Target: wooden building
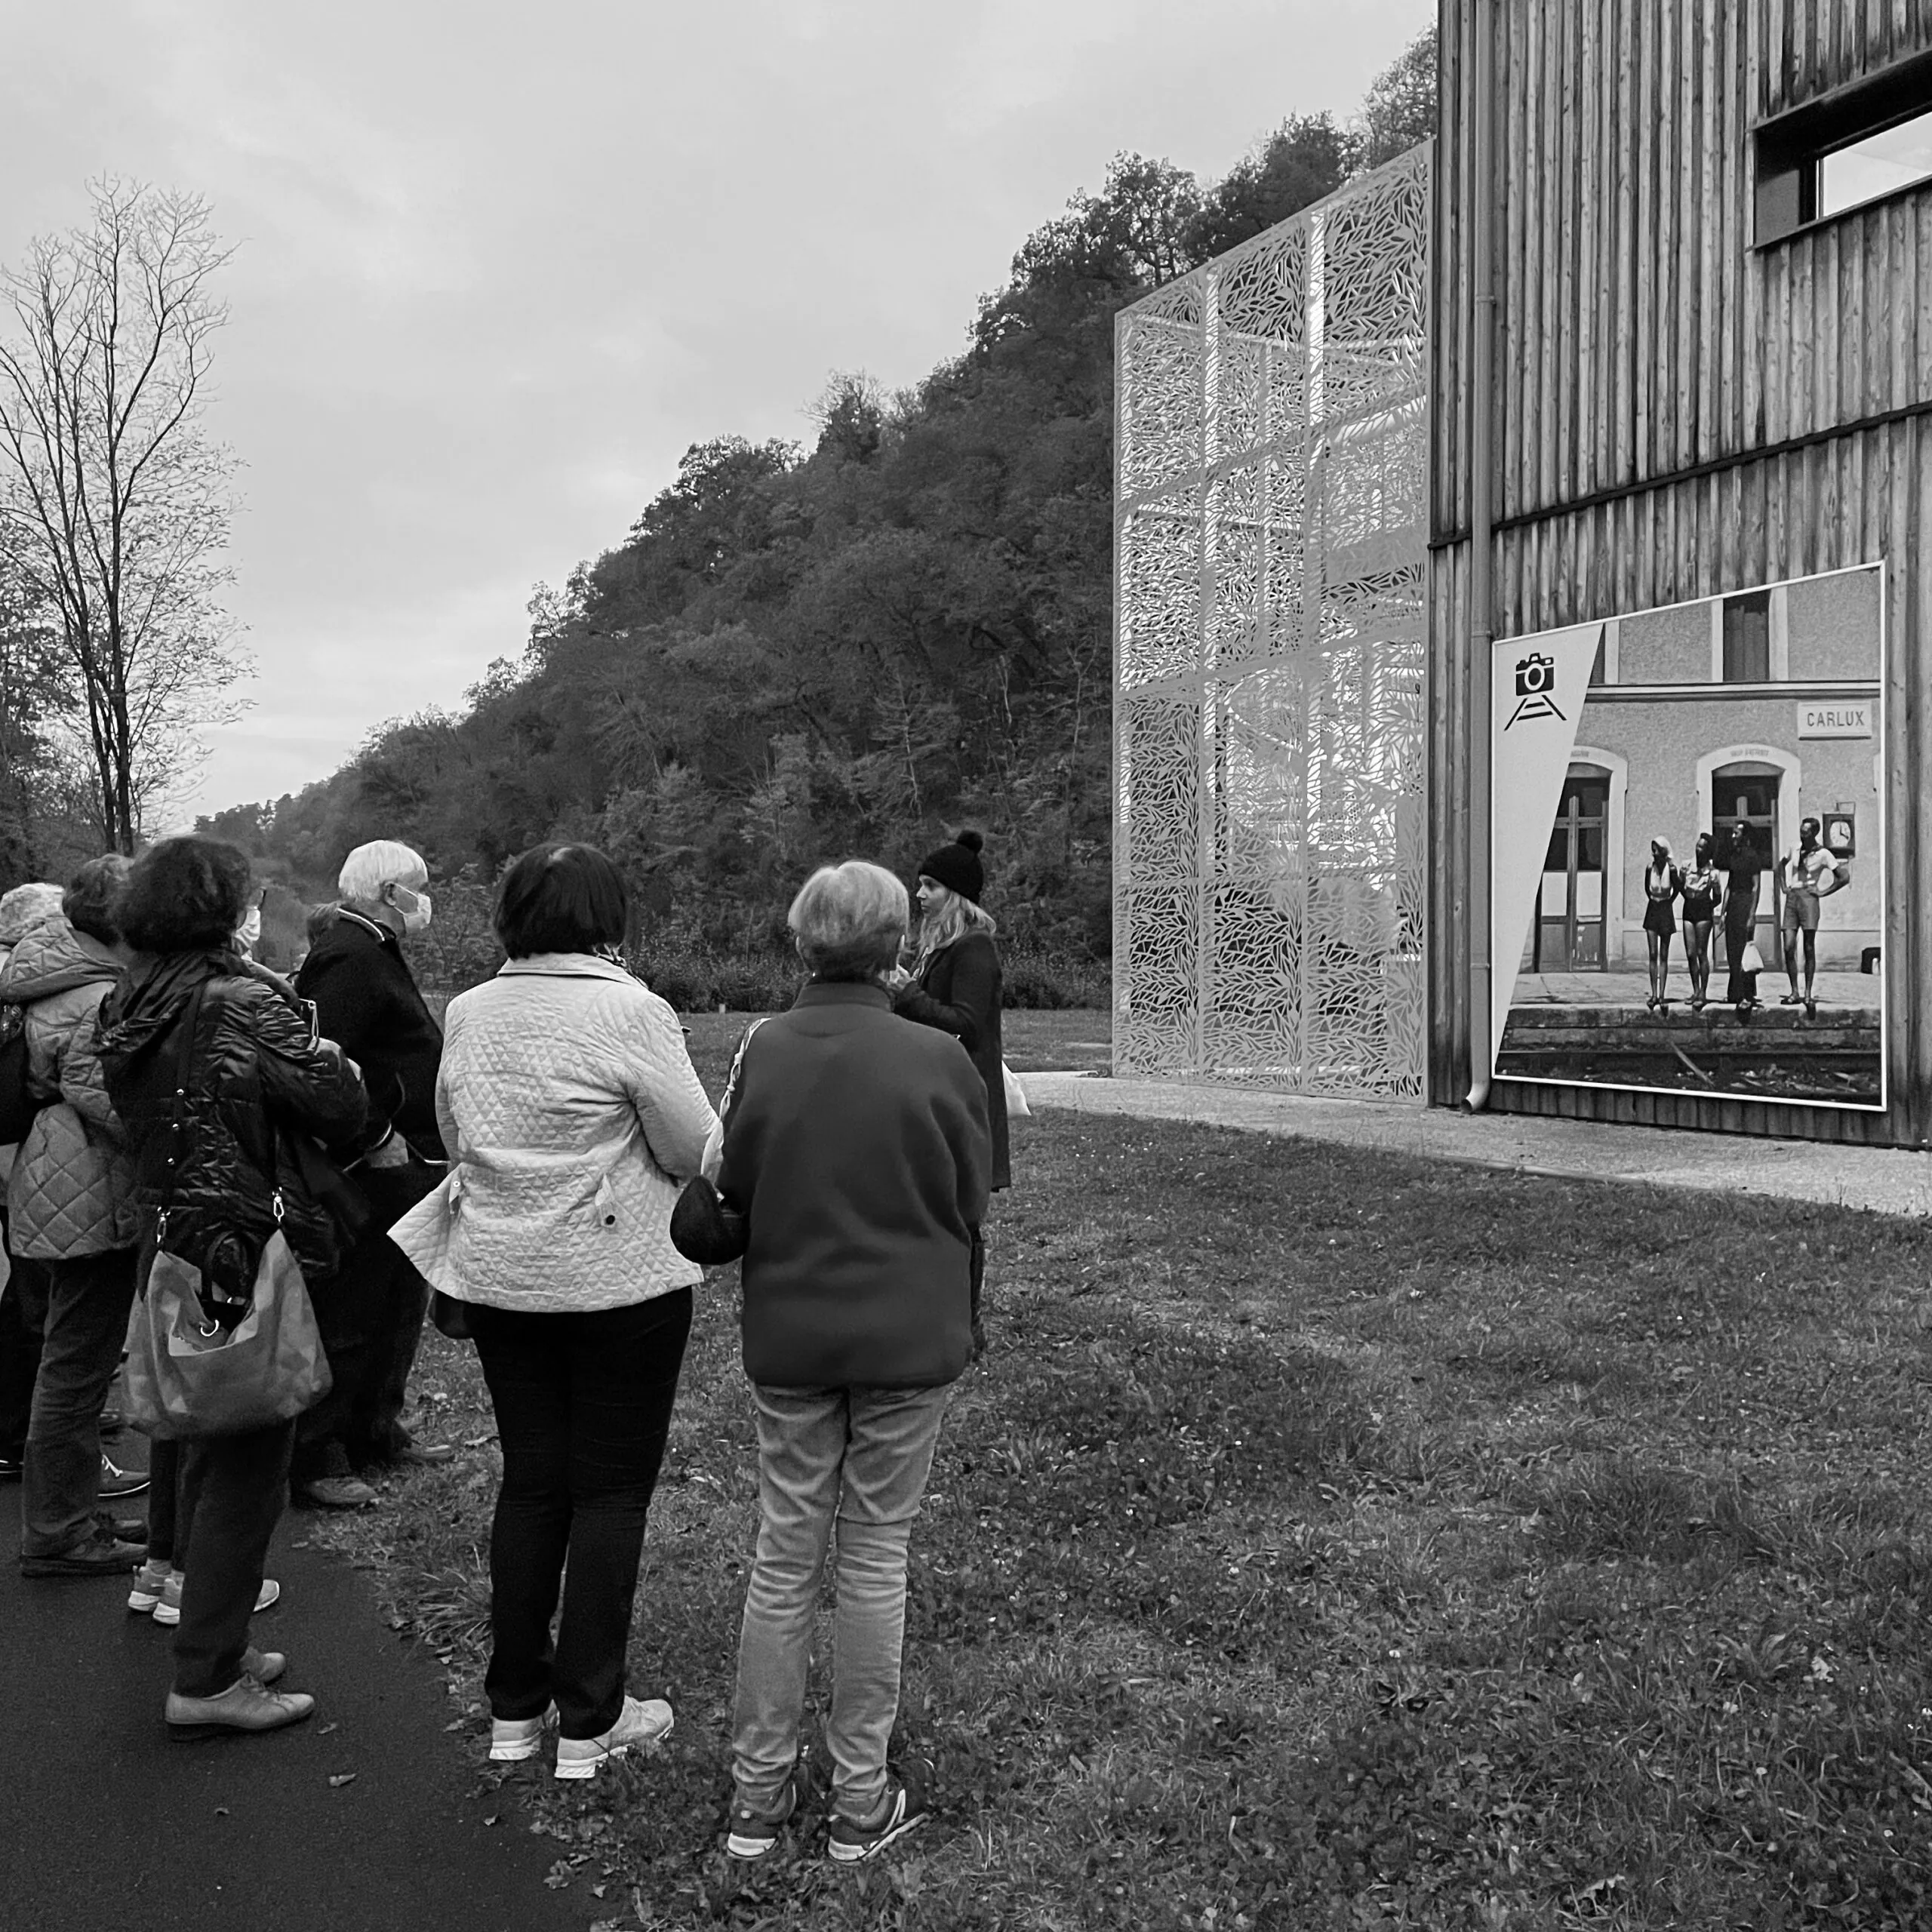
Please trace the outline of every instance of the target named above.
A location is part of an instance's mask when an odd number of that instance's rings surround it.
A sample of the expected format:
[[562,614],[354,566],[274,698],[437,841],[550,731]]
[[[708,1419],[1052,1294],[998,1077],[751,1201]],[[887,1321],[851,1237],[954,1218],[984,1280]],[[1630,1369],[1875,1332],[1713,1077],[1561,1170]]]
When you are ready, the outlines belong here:
[[[1436,158],[1429,592],[1429,1100],[1703,1128],[1922,1146],[1932,1143],[1932,181],[1905,170],[1850,188],[1840,158],[1932,111],[1932,0],[1441,0],[1441,125]],[[1887,830],[1882,933],[1886,1105],[1872,1111],[1491,1079],[1488,774],[1492,640],[1524,637],[1869,564],[1882,565],[1885,657],[1875,776]]]

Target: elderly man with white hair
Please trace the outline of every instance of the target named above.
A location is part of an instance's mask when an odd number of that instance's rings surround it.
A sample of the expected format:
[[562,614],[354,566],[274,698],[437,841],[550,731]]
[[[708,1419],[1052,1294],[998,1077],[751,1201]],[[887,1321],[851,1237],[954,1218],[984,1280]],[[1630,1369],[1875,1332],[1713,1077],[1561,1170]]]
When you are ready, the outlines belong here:
[[428,1298],[426,1284],[386,1236],[386,1229],[439,1181],[447,1162],[434,1105],[443,1038],[403,954],[401,940],[428,926],[432,910],[426,862],[414,849],[392,840],[362,844],[348,855],[338,879],[341,901],[334,918],[316,937],[296,980],[298,994],[315,1002],[319,1031],[361,1066],[370,1101],[366,1149],[352,1173],[374,1211],[368,1230],[313,1298],[335,1380],[329,1396],[300,1420],[290,1479],[297,1500],[327,1509],[361,1507],[378,1499],[361,1474],[375,1468],[448,1460],[453,1451],[416,1444],[400,1420]]

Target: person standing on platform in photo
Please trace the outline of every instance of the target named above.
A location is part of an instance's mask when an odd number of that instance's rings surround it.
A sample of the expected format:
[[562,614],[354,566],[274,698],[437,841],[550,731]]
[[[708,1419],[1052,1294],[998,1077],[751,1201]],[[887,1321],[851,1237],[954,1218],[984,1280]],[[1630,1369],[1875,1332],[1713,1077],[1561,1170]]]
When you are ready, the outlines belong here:
[[[24,1312],[30,1306],[38,1312],[44,1305],[44,1289],[37,1284],[44,1265],[11,1256],[5,1205],[0,1204],[0,1241],[8,1244],[5,1280],[0,1286],[0,1481],[19,1478],[42,1341],[39,1327]],[[3,969],[26,931],[43,918],[59,915],[63,888],[50,882],[32,882],[13,888],[0,897],[0,971]],[[18,1144],[0,1146],[0,1203],[18,1158]],[[24,1025],[17,1008],[14,1010],[14,1021]]]
[[[1801,822],[1798,846],[1779,857],[1777,877],[1782,894],[1780,934],[1784,965],[1791,989],[1780,1001],[1787,1006],[1803,1003],[1808,1017],[1815,1015],[1816,944],[1821,900],[1850,884],[1850,864],[1820,844],[1820,822],[1809,816]],[[1798,958],[1801,942],[1805,984],[1801,995],[1798,989]]]
[[291,1479],[297,1500],[321,1509],[363,1507],[378,1500],[362,1472],[400,1464],[438,1464],[453,1459],[452,1448],[415,1444],[401,1420],[427,1306],[428,1287],[386,1232],[441,1180],[448,1161],[436,1117],[435,1089],[444,1040],[404,955],[401,940],[428,927],[432,910],[426,862],[414,850],[392,841],[359,845],[346,859],[338,881],[342,903],[312,940],[294,985],[298,995],[314,1002],[318,1031],[361,1067],[370,1100],[364,1153],[351,1174],[373,1210],[368,1228],[345,1257],[339,1274],[313,1299],[335,1383],[328,1396],[300,1420]]
[[1692,988],[1691,1009],[1700,1013],[1708,1003],[1713,924],[1724,891],[1724,878],[1714,860],[1714,842],[1710,833],[1703,832],[1696,838],[1692,865],[1683,872],[1681,908],[1687,966]]
[[1651,862],[1643,878],[1647,903],[1643,923],[1647,944],[1650,992],[1646,1007],[1660,1011],[1668,1006],[1667,989],[1670,943],[1676,929],[1673,905],[1683,891],[1683,876],[1674,862],[1669,842],[1660,838],[1651,841]]
[[[1011,1185],[1009,1128],[1002,1041],[1002,972],[995,922],[980,903],[984,891],[982,835],[970,829],[928,856],[918,867],[918,896],[921,918],[913,964],[892,978],[893,1008],[902,1017],[951,1033],[964,1046],[986,1085],[992,1145],[991,1189],[996,1192]],[[974,1358],[986,1347],[982,1306],[985,1260],[983,1230],[976,1226],[972,1238],[971,1323]]]
[[1749,823],[1740,820],[1734,826],[1723,868],[1727,878],[1723,909],[1729,976],[1725,998],[1734,1005],[1740,1023],[1748,1024],[1752,1014],[1758,1010],[1758,975],[1761,968],[1754,936],[1763,867]]

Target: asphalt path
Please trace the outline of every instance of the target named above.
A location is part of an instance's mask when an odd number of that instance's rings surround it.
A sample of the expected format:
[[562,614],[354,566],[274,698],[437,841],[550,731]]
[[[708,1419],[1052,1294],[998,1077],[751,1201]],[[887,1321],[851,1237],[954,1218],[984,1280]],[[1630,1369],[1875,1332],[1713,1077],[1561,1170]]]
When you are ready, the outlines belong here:
[[254,1641],[290,1657],[284,1687],[313,1693],[318,1709],[306,1723],[271,1735],[183,1743],[166,1736],[162,1708],[171,1675],[170,1633],[126,1610],[126,1584],[111,1580],[22,1580],[17,1571],[19,1486],[0,1486],[0,1653],[7,1666],[0,1711],[0,1929],[10,1932],[579,1932],[614,1906],[543,1882],[559,1847],[531,1834],[509,1792],[480,1788],[475,1746],[446,1729],[460,1713],[437,1670],[387,1629],[366,1580],[340,1560],[300,1544],[309,1518],[291,1514],[279,1527],[269,1569],[284,1585],[281,1603],[255,1620]]

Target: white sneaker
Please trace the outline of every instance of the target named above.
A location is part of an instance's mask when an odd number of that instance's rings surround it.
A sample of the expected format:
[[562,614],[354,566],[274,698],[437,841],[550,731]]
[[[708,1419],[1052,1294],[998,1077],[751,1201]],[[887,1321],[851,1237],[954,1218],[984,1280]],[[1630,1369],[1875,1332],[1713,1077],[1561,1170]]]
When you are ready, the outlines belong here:
[[521,1761],[537,1755],[544,1730],[555,1727],[558,1718],[554,1703],[541,1716],[526,1720],[493,1719],[489,1758],[495,1761]]
[[136,1574],[128,1600],[128,1608],[133,1612],[152,1615],[162,1601],[171,1569],[166,1559],[147,1559]]
[[[181,1572],[171,1573],[158,1600],[152,1604],[151,1614],[155,1623],[168,1627],[177,1626],[180,1620],[183,1580]],[[265,1578],[262,1582],[253,1610],[258,1614],[272,1607],[279,1601],[282,1591],[278,1580]],[[131,1594],[130,1607],[135,1607]]]
[[654,1749],[672,1730],[675,1718],[669,1703],[660,1700],[643,1700],[627,1696],[618,1721],[602,1735],[587,1740],[559,1739],[555,1776],[560,1780],[580,1780],[590,1778],[605,1761],[634,1749]]

